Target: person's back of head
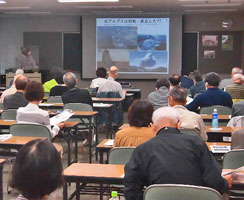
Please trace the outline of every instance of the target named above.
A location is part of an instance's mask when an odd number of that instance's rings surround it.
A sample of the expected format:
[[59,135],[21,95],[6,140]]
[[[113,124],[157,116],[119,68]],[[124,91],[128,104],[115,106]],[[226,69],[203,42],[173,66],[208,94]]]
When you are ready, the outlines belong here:
[[171,85],[174,86],[178,86],[180,84],[181,80],[181,76],[177,74],[173,74],[169,79]]
[[11,187],[15,188],[20,191],[23,196],[28,199],[37,200],[43,199],[45,196],[50,194],[58,188],[62,186],[63,182],[63,175],[62,177],[63,169],[61,159],[59,154],[56,149],[51,142],[47,140],[33,140],[24,145],[18,153],[16,157],[14,165],[12,170],[12,174],[10,184]]
[[107,73],[106,69],[102,67],[101,67],[97,69],[96,72],[96,76],[99,78],[105,78]]
[[41,83],[36,81],[31,81],[29,82],[28,82],[25,88],[25,97],[29,102],[36,101],[41,101],[43,99],[44,95],[44,91],[43,87]]
[[76,86],[77,82],[77,78],[75,74],[71,72],[66,72],[68,73],[64,74],[63,79],[65,85],[70,88],[74,88]]
[[163,79],[157,80],[156,85],[156,89],[158,89],[163,86],[164,86],[169,89],[170,85],[169,81],[165,78],[161,78]]
[[28,80],[25,76],[22,76],[18,77],[15,81],[15,86],[17,90],[21,90],[24,91],[28,82]]
[[200,82],[204,79],[202,79],[202,75],[199,73],[201,72],[195,71],[191,74],[193,75],[193,80],[194,78],[195,82]]
[[114,78],[112,79],[116,79],[118,75],[118,68],[115,66],[111,66],[109,72],[109,77]]
[[243,70],[238,67],[233,67],[235,68],[232,68],[231,74],[232,78],[235,74],[243,74]]
[[169,102],[170,106],[180,105],[184,105],[186,104],[187,94],[184,88],[179,86],[177,86],[175,87],[170,90],[169,97]]
[[207,84],[207,86],[214,87],[218,88],[217,87],[219,86],[220,80],[219,76],[218,74],[214,72],[209,72],[211,73],[206,74],[205,81]]
[[148,127],[152,121],[152,114],[154,110],[152,104],[149,102],[145,100],[135,100],[130,107],[128,111],[128,121],[130,125],[130,126],[141,127]]
[[153,122],[152,127],[154,131],[155,132],[156,132],[165,127],[171,127],[175,128],[180,129],[180,115],[178,111],[175,108],[166,106],[158,109],[153,112],[152,120]]
[[24,74],[24,70],[22,69],[17,69],[15,73],[15,75],[19,74],[23,75]]
[[244,76],[241,74],[235,74],[232,79],[233,81],[233,83],[237,83],[242,84],[244,81]]

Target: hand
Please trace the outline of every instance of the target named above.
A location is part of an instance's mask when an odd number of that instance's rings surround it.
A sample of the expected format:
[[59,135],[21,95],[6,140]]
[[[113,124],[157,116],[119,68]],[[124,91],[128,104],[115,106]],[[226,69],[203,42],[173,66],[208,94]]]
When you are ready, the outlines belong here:
[[231,188],[232,187],[232,183],[233,179],[232,181],[232,175],[224,175],[223,178],[227,180],[228,184],[228,187]]
[[64,127],[64,123],[61,123],[57,124],[60,129],[62,129]]

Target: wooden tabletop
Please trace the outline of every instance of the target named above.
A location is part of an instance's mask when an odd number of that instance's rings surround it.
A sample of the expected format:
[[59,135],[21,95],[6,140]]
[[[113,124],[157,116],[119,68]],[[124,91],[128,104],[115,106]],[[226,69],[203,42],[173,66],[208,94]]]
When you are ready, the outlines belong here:
[[0,165],[2,165],[5,161],[5,159],[0,159]]
[[119,165],[103,164],[99,164],[81,163],[74,163],[64,170],[64,176],[79,176],[105,178],[122,178],[122,175],[124,175],[124,165]]
[[211,147],[209,146],[214,145],[227,146],[231,146],[231,143],[225,142],[206,142],[206,144],[208,147],[209,151],[211,151]]
[[45,140],[48,138],[42,137],[33,137],[17,136],[13,136],[8,139],[4,141],[0,141],[0,144],[13,144],[20,145],[24,145],[29,142],[33,140],[39,139],[43,139]]
[[97,145],[96,148],[101,148],[110,149],[114,147],[113,145],[109,146],[108,145],[104,145],[106,142],[110,140],[111,139],[105,139]]
[[10,126],[17,123],[16,122],[15,120],[14,120],[0,120],[0,126]]
[[[218,115],[218,119],[223,120],[230,120],[231,119],[231,115]],[[201,115],[202,119],[204,120],[204,119],[208,120],[212,120],[212,115],[202,114]]]
[[78,125],[80,123],[76,121],[65,121],[64,123],[64,127],[67,128],[72,128]]
[[92,101],[95,102],[119,102],[123,100],[123,98],[104,98],[92,97]]

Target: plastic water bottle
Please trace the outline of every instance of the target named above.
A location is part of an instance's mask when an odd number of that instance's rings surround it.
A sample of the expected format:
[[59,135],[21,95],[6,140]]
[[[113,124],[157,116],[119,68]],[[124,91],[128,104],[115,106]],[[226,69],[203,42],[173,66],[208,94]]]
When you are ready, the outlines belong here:
[[111,194],[111,198],[108,200],[119,200],[118,196],[118,192],[116,191],[112,191]]
[[214,109],[213,113],[212,114],[212,128],[218,128],[218,114],[217,109]]

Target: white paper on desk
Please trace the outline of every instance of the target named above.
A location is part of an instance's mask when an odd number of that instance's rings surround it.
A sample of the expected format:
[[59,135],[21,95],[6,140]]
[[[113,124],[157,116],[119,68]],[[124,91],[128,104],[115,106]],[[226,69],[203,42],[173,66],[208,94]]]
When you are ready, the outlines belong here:
[[244,171],[244,166],[238,168],[234,170],[233,170],[230,172],[223,172],[222,175],[227,175],[239,172]]
[[61,122],[63,122],[70,118],[74,113],[67,110],[64,110],[63,112],[59,114],[54,116],[55,117],[50,118],[50,124],[53,126]]
[[108,106],[108,104],[102,103],[93,103],[93,107],[103,107]]
[[12,137],[12,134],[1,134],[0,137],[0,141],[4,141]]
[[109,140],[103,144],[105,145],[103,146],[113,146],[114,145],[114,141],[115,140],[111,139]]
[[210,146],[212,153],[226,153],[230,151],[231,150],[231,146],[223,145],[210,145]]
[[44,108],[44,106],[48,107],[53,105],[55,104],[45,103],[40,103],[39,106],[43,106]]

